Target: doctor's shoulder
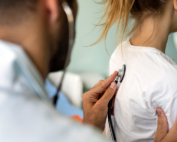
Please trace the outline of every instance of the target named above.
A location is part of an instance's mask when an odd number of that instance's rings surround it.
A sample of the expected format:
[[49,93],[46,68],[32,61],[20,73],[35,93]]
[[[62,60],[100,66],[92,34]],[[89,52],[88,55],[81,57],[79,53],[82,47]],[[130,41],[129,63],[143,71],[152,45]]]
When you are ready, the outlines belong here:
[[84,126],[64,116],[57,112],[53,106],[49,103],[44,101],[33,95],[26,95],[18,93],[13,93],[4,92],[0,91],[1,102],[0,109],[1,114],[0,119],[0,126],[1,124],[0,133],[0,141],[7,142],[93,142],[109,142],[104,136],[102,136],[101,132],[95,129],[88,126]]

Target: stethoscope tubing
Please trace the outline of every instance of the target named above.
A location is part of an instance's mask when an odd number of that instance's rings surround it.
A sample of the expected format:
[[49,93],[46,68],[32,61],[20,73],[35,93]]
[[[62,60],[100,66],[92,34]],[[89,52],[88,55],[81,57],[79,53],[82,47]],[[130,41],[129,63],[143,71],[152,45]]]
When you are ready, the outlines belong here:
[[[116,142],[117,142],[117,140],[114,129],[112,121],[111,113],[112,107],[113,98],[112,98],[109,103],[108,106],[108,120],[109,126],[113,140]],[[123,69],[120,71],[123,71],[123,73],[121,77],[119,75],[120,75],[120,74],[119,70],[118,73],[119,74],[116,78],[116,80],[114,81],[117,85],[119,81],[119,77],[120,78],[120,82],[121,84],[125,76],[126,70],[126,65],[123,65]]]
[[69,28],[68,26],[69,30],[69,46],[67,54],[67,56],[64,67],[62,77],[60,81],[60,83],[57,89],[57,91],[54,97],[53,102],[54,106],[58,105],[57,104],[57,103],[59,96],[59,92],[60,92],[62,88],[62,84],[66,73],[66,69],[68,64],[69,58],[70,60],[70,56],[72,49],[72,48],[74,44],[74,25],[75,25],[74,21],[74,17],[71,9],[66,1],[65,0],[62,4],[62,6],[66,14],[68,20]]

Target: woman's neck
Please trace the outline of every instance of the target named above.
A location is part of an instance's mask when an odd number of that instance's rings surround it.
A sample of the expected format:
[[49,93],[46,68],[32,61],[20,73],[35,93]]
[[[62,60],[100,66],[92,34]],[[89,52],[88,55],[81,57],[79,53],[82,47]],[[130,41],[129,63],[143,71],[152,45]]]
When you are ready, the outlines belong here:
[[153,47],[156,48],[161,51],[165,53],[167,41],[168,41],[168,37],[171,31],[170,26],[171,28],[171,19],[170,12],[167,12],[163,14],[163,17],[154,17],[156,18],[151,17],[147,17],[143,22],[138,28],[130,40],[131,44],[137,46]]

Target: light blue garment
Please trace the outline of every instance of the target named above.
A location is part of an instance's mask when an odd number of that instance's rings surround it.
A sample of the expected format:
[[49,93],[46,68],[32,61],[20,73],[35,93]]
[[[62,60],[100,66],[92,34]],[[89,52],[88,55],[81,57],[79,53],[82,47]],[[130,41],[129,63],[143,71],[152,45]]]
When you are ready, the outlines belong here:
[[106,142],[105,138],[97,131],[93,129],[83,126],[74,121],[67,118],[58,113],[53,106],[45,90],[44,82],[42,78],[37,70],[24,51],[21,47],[13,44],[2,41],[0,41],[0,142],[84,142]]
[[[80,109],[72,105],[66,96],[61,92],[59,94],[59,100],[58,98],[56,109],[61,113],[66,116],[71,117],[69,116],[77,115],[81,118],[83,119],[83,111]],[[57,91],[57,88],[54,86],[53,86],[51,82],[47,79],[46,82],[45,87],[48,93],[50,98],[53,98]]]

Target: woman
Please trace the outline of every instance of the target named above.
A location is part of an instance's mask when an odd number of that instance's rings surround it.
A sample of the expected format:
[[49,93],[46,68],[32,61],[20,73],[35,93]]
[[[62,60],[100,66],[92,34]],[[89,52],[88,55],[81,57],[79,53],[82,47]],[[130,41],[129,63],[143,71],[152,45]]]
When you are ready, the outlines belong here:
[[[105,20],[102,24],[103,31],[101,36],[98,41],[99,41],[106,37],[109,30],[115,22],[120,27],[121,43],[117,48],[113,54],[110,61],[110,74],[121,68],[123,64],[126,64],[127,68],[126,74],[123,82],[119,89],[119,91],[116,96],[114,113],[115,117],[114,122],[114,127],[118,142],[153,142],[157,126],[157,121],[156,108],[161,107],[164,111],[167,117],[169,125],[169,129],[171,128],[176,118],[177,114],[176,107],[177,109],[177,65],[172,59],[165,54],[166,44],[170,33],[177,31],[177,0],[103,0],[103,3],[106,4],[105,13],[102,18]],[[132,38],[122,43],[125,33],[128,29],[129,17],[135,21],[135,23],[131,31],[128,31]],[[107,123],[106,131],[107,137],[111,136],[108,124]]]

